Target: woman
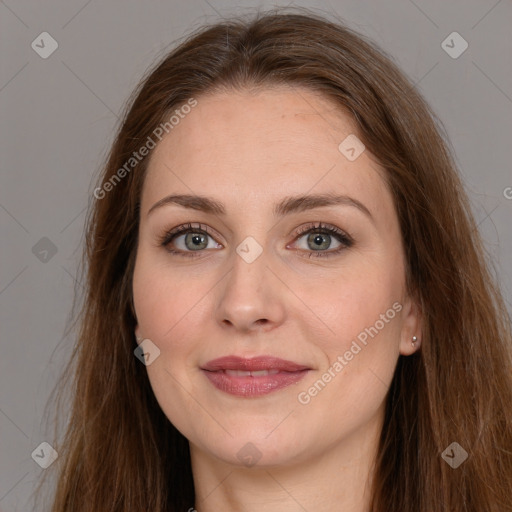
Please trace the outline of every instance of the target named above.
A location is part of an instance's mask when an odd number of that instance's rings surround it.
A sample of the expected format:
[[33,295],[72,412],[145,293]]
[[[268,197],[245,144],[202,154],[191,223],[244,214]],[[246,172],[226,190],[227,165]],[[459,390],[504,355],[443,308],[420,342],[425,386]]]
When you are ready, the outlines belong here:
[[73,380],[73,408],[64,441],[56,444],[60,467],[53,511],[324,510],[427,512],[512,511],[512,393],[509,318],[498,290],[485,266],[482,245],[453,161],[430,109],[388,57],[362,36],[313,14],[266,13],[250,21],[234,20],[201,29],[175,49],[145,78],[126,114],[95,194],[87,231],[87,288],[77,345],[65,378]]

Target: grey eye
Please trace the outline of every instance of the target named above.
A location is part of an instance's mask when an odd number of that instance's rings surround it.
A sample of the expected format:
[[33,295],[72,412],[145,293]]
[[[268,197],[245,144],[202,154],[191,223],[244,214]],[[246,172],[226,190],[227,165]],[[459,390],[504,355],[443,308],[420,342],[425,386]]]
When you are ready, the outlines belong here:
[[[307,233],[300,237],[299,237],[297,241],[299,250],[300,249],[316,251],[324,251],[328,249],[335,249],[342,245],[339,241],[335,240],[333,236],[327,233],[317,233],[313,232],[311,233]],[[305,247],[300,241],[306,237],[305,243]],[[339,246],[332,246],[332,242],[337,242]]]
[[204,249],[215,248],[219,245],[208,234],[198,231],[192,231],[176,236],[173,240],[174,245],[178,249],[186,252],[191,251],[198,251]]

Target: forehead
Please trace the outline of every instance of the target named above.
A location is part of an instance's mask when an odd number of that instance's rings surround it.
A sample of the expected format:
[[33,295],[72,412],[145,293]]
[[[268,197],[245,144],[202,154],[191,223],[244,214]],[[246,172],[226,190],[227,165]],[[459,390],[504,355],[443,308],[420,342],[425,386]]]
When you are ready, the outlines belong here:
[[338,146],[346,139],[357,135],[354,121],[332,101],[309,89],[280,86],[274,88],[255,90],[218,92],[196,98],[198,103],[161,141],[151,155],[144,187],[142,210],[147,210],[153,202],[170,193],[191,193],[217,195],[227,204],[244,208],[256,206],[247,204],[247,197],[255,198],[259,205],[273,203],[283,196],[304,194],[310,191],[348,193],[358,195],[377,211],[387,205],[379,204],[379,197],[390,202],[391,196],[385,197],[383,170],[366,149],[356,160],[350,161]]

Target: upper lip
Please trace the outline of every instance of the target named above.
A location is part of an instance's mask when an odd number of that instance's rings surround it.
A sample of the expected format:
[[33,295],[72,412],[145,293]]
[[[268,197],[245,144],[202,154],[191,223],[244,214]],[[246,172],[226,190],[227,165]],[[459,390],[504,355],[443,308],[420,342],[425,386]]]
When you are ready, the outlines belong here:
[[233,355],[218,358],[210,361],[201,368],[208,371],[233,370],[252,371],[269,370],[276,369],[282,371],[292,372],[311,369],[309,367],[290,361],[270,356],[261,356],[250,358],[246,358]]

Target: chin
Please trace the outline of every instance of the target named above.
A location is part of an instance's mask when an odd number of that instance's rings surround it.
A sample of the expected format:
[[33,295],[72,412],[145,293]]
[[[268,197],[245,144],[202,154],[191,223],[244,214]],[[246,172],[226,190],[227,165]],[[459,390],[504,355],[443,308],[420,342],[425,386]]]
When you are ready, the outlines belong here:
[[306,453],[305,448],[309,445],[303,435],[292,435],[289,429],[278,432],[275,425],[271,428],[239,428],[235,433],[234,429],[230,429],[231,436],[225,432],[220,438],[210,438],[205,442],[190,442],[202,451],[208,453],[228,464],[250,468],[256,467],[261,468],[268,468],[289,465],[300,462]]

